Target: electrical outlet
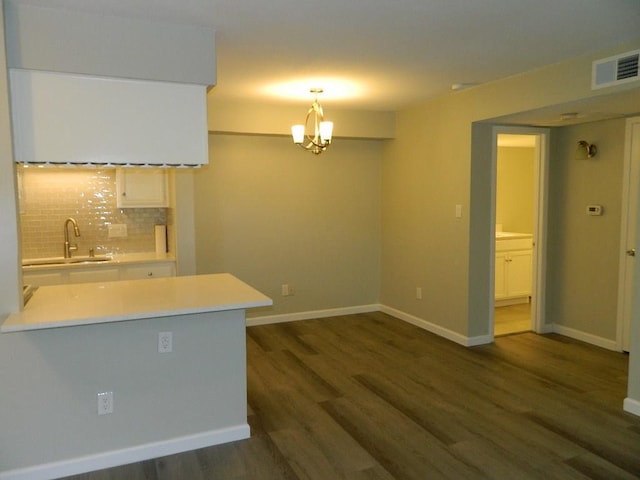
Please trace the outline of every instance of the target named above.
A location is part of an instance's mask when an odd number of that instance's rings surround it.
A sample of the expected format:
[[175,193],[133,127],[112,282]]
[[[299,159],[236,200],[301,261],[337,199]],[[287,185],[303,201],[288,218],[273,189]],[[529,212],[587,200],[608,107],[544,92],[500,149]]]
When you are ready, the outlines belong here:
[[108,227],[108,237],[110,238],[127,237],[127,225],[125,224],[109,224]]
[[422,299],[422,288],[420,287],[416,287],[416,299]]
[[108,392],[102,392],[97,394],[97,414],[100,415],[110,414],[114,412],[113,394],[112,390]]
[[293,285],[287,284],[282,284],[281,287],[281,295],[284,296],[292,296],[295,294]]
[[158,353],[167,353],[172,352],[172,342],[173,344],[172,332],[159,332],[158,337]]

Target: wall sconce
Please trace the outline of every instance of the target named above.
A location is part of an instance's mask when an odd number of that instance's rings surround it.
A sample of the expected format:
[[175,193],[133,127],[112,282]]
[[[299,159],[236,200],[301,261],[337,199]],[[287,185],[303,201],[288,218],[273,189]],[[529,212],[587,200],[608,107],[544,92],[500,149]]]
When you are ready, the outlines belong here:
[[575,155],[575,160],[584,160],[589,159],[595,157],[597,153],[597,149],[596,145],[587,143],[589,142],[582,140],[578,142],[578,147],[576,148]]

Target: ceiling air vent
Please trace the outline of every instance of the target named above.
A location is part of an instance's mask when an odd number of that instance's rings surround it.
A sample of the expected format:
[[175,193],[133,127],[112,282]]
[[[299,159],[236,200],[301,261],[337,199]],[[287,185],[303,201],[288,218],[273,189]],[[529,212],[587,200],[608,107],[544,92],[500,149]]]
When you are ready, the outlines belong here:
[[594,61],[592,65],[592,89],[607,87],[639,80],[640,79],[639,70],[639,64],[640,50],[637,50]]

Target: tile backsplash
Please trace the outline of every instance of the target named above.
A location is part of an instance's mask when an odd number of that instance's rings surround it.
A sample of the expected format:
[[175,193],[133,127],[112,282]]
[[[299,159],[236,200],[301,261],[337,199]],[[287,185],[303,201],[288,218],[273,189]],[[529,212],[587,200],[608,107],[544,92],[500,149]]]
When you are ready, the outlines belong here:
[[[69,226],[70,242],[79,245],[74,255],[87,255],[91,247],[98,254],[154,252],[155,248],[154,225],[167,223],[167,208],[118,208],[116,201],[116,169],[104,169],[57,167],[36,168],[17,165],[23,258],[63,256],[64,235],[63,231],[65,220],[72,216],[77,222],[82,236],[74,237],[73,228]],[[108,238],[108,228],[109,224],[127,224],[127,237]]]

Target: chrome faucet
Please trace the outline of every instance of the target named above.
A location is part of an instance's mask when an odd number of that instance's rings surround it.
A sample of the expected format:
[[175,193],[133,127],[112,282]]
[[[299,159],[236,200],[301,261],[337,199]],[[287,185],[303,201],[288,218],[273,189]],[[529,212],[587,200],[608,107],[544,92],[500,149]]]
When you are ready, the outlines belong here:
[[77,223],[74,218],[69,217],[65,220],[64,227],[64,258],[71,258],[71,252],[77,250],[78,248],[77,244],[71,245],[69,240],[68,226],[70,222],[73,226],[75,238],[80,236],[80,231]]

